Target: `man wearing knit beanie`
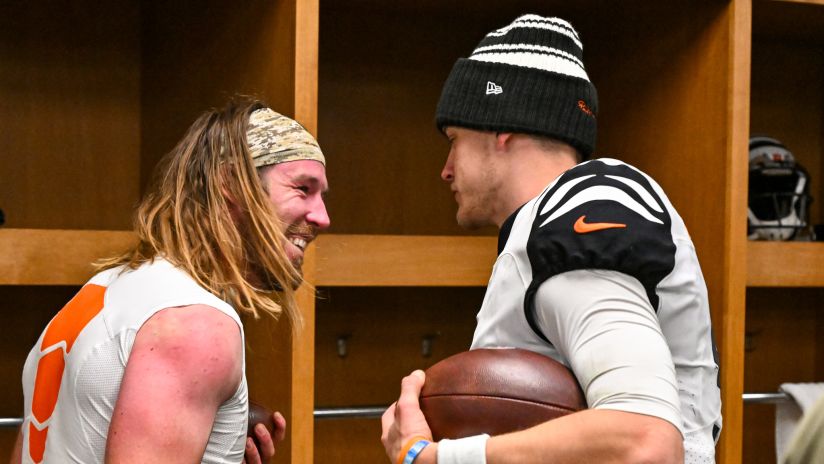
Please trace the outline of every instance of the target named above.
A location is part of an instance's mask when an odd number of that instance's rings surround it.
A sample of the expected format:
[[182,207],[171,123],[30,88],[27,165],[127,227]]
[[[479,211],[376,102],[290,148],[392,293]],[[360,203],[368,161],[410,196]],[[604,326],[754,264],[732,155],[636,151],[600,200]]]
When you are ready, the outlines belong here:
[[714,462],[714,448],[721,426],[718,368],[714,355],[707,291],[693,246],[683,222],[659,185],[646,174],[620,161],[606,158],[580,162],[593,154],[596,138],[597,94],[584,67],[582,42],[575,28],[563,19],[526,15],[486,35],[468,59],[458,59],[446,81],[436,113],[436,123],[450,141],[450,150],[441,177],[449,184],[458,205],[457,220],[464,227],[475,228],[493,224],[500,228],[498,256],[479,315],[472,348],[509,347],[528,349],[554,358],[572,368],[590,408],[519,432],[489,438],[485,435],[431,443],[431,432],[416,402],[426,376],[417,370],[403,380],[399,401],[384,413],[382,440],[391,461],[418,464],[616,462]]

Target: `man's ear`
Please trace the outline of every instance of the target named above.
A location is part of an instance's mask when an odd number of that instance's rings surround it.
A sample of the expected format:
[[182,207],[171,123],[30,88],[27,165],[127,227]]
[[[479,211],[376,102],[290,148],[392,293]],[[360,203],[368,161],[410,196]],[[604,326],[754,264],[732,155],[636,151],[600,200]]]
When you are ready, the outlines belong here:
[[499,150],[506,150],[507,146],[511,139],[514,133],[506,132],[496,132],[495,137],[496,135],[496,148]]

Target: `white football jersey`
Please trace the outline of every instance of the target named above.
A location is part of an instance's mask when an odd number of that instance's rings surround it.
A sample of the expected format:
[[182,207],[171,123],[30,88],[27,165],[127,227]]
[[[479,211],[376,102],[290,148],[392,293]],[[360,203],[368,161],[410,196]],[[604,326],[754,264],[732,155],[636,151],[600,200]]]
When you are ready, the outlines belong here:
[[[146,321],[157,312],[166,308],[199,304],[210,306],[230,316],[238,324],[243,338],[242,324],[236,312],[230,305],[197,284],[188,274],[161,258],[133,270],[109,269],[94,276],[50,322],[29,354],[23,370],[24,409],[22,463],[103,463],[108,431],[123,376],[137,332]],[[244,367],[241,383],[233,396],[219,407],[202,462],[207,463],[239,463],[243,459],[248,415],[248,394]]]
[[[713,341],[706,286],[691,239],[684,224],[658,183],[634,167],[613,159],[599,159],[582,163],[559,176],[539,195],[510,216],[500,230],[499,252],[477,320],[472,348],[515,347],[543,353],[573,368],[591,407],[623,410],[661,417],[675,424],[685,437],[686,462],[712,462],[714,445],[721,427],[720,398],[717,358]],[[600,323],[578,320],[568,311],[560,315],[535,314],[537,309],[549,306],[535,301],[541,287],[551,284],[554,307],[590,302],[617,301],[615,314],[620,320],[622,311],[636,311],[627,317],[653,320],[646,333],[663,340],[657,354],[661,370],[674,372],[672,382],[663,377],[659,400],[647,391],[621,391],[627,384],[632,385],[634,378],[625,383],[613,377],[605,394],[601,384],[597,393],[589,389],[591,379],[605,373],[602,366],[626,352],[641,353],[651,343],[633,347],[611,345],[585,360],[576,360],[578,346],[571,346],[568,337],[558,336],[558,330],[573,330],[577,341],[603,337],[624,345],[642,344],[642,338],[628,340]],[[632,362],[632,355],[619,362]]]

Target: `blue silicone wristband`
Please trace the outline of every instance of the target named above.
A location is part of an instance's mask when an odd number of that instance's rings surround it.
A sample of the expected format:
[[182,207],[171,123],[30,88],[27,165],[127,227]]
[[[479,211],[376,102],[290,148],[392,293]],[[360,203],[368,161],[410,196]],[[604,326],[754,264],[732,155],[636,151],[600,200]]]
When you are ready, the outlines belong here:
[[420,453],[426,446],[430,444],[430,441],[424,440],[418,440],[409,450],[403,460],[401,464],[412,464]]

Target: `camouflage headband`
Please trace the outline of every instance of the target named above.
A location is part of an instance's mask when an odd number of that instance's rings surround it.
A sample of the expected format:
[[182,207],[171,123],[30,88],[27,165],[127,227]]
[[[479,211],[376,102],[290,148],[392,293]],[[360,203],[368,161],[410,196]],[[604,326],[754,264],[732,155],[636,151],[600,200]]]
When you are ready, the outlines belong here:
[[315,160],[325,165],[325,158],[316,140],[305,128],[295,121],[268,108],[261,108],[253,112],[250,116],[247,133],[247,142],[254,165],[258,168],[270,165],[299,160]]

